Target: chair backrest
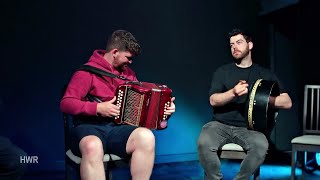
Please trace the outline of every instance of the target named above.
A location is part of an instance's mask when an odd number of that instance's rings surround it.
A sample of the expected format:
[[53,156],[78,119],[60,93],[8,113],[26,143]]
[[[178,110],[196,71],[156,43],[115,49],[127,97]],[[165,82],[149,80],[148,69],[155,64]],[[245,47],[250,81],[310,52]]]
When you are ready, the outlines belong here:
[[303,134],[320,134],[320,116],[319,112],[320,106],[320,85],[305,85],[304,93],[304,97],[303,116]]
[[71,130],[74,126],[73,121],[73,117],[71,115],[64,113],[62,113],[63,117],[64,125],[64,133],[65,147],[65,151],[69,150],[70,149],[71,139]]
[[[70,149],[71,139],[71,130],[74,126],[73,121],[73,117],[70,115],[62,112],[62,114],[64,125],[64,132],[65,148],[65,152],[69,150]],[[62,98],[66,90],[67,86],[68,85],[64,85],[61,92],[61,98]]]

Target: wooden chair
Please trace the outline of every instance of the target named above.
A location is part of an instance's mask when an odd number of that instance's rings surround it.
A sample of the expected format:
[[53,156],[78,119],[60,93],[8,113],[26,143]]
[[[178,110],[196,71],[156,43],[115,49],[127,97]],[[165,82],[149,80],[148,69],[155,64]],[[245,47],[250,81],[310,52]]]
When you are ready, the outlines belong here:
[[[219,153],[219,157],[222,159],[244,159],[246,157],[246,153],[240,145],[233,143],[227,143],[229,144],[225,144],[221,149]],[[253,175],[255,180],[259,180],[260,172],[260,166],[259,166]]]
[[[303,114],[303,135],[293,138],[291,142],[292,146],[292,151],[291,174],[291,180],[295,180],[295,172],[297,159],[296,157],[297,151],[306,153],[309,152],[320,152],[320,95],[320,85],[306,85],[304,89],[304,93]],[[304,176],[305,172],[302,170],[302,177]],[[302,165],[305,167],[305,164]]]

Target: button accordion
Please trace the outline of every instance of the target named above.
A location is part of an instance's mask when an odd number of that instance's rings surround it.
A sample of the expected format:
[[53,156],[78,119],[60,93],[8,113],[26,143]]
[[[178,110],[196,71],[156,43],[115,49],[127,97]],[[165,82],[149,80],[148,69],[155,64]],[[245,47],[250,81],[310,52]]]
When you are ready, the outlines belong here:
[[274,108],[269,106],[269,100],[270,96],[274,96],[275,97],[279,95],[280,93],[279,87],[276,81],[271,81],[260,79],[258,79],[254,84],[250,86],[249,91],[249,97],[246,103],[246,115],[248,122],[248,129],[254,130],[262,132],[266,134],[270,133],[273,128],[275,124],[275,120],[277,115],[278,110]]
[[145,82],[132,82],[132,81],[118,86],[115,93],[116,99],[115,103],[120,109],[120,115],[115,117],[115,123],[120,124],[127,124],[135,126],[144,127],[151,129],[159,130],[167,128],[167,122],[170,117],[164,114],[165,109],[171,106],[171,98],[172,90],[165,85],[151,83]]

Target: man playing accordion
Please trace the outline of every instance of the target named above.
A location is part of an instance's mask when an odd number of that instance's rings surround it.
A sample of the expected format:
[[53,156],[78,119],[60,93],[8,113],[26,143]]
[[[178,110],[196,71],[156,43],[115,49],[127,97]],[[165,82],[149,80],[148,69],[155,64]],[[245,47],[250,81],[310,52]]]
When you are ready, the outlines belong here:
[[[154,162],[155,150],[155,138],[151,130],[147,128],[123,124],[119,125],[114,123],[114,117],[120,116],[120,107],[116,105],[115,91],[120,84],[124,84],[126,80],[118,78],[114,78],[106,76],[100,76],[96,74],[81,70],[75,72],[70,81],[60,104],[61,110],[65,113],[81,117],[82,122],[72,129],[72,140],[71,149],[74,154],[82,157],[80,168],[80,174],[82,179],[92,179],[94,180],[105,179],[105,173],[102,159],[105,152],[117,155],[123,158],[131,158],[131,164],[130,168],[132,179],[141,180],[146,180],[150,178]],[[123,30],[116,30],[108,40],[106,50],[95,50],[86,64],[125,78],[130,81],[137,81],[135,72],[127,66],[132,63],[133,57],[140,53],[140,46],[135,38],[130,32]],[[174,98],[171,98],[170,106],[165,109],[164,114],[168,116],[175,112]],[[90,101],[87,96],[89,94],[98,98],[102,102]]]

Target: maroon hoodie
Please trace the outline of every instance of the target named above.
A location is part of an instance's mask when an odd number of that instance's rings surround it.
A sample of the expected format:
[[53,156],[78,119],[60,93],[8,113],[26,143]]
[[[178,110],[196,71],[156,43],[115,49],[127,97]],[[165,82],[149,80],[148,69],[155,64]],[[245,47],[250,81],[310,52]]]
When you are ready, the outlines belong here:
[[[95,116],[97,108],[97,102],[92,102],[88,101],[85,97],[88,93],[99,98],[103,101],[108,101],[112,99],[115,95],[115,91],[118,85],[124,83],[125,81],[117,78],[113,78],[105,76],[101,77],[86,71],[76,71],[73,75],[69,83],[65,93],[60,103],[60,107],[62,112],[67,113],[73,115],[84,115]],[[112,65],[103,58],[103,55],[107,52],[104,50],[95,50],[89,60],[86,64],[96,67],[114,74],[123,76],[130,80],[137,81],[136,75],[133,70],[128,67],[121,73],[115,69]]]

